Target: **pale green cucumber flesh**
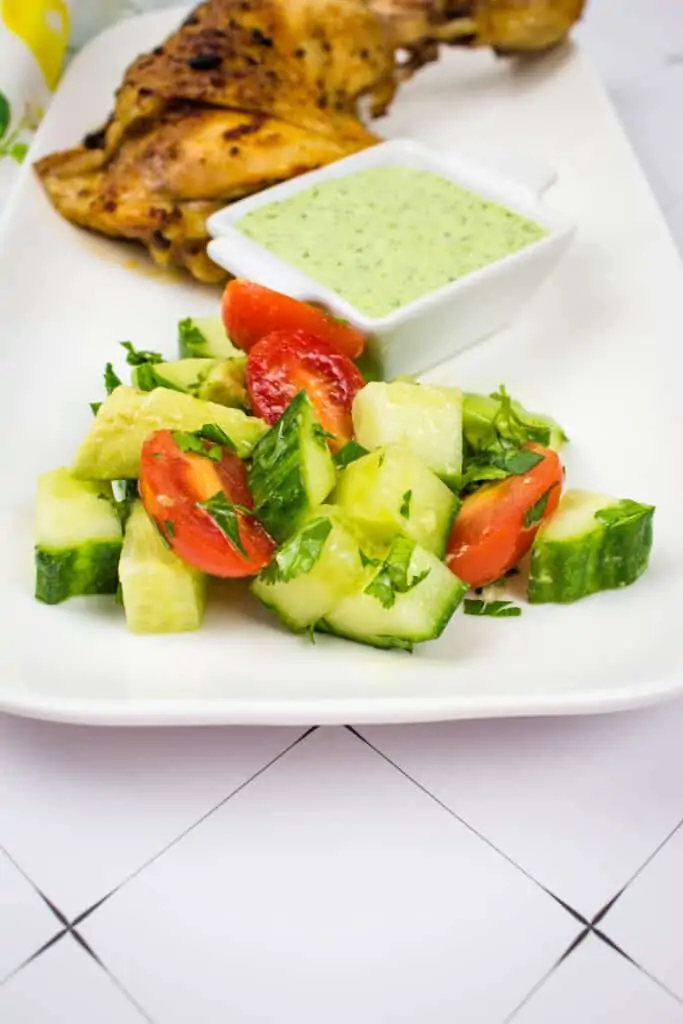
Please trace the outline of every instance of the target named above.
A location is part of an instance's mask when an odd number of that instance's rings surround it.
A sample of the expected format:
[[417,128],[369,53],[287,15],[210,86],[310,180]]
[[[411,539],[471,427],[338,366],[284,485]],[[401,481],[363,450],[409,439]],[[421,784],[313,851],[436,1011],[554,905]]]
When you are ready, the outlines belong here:
[[[376,647],[409,649],[413,644],[437,638],[442,634],[468,589],[437,557],[408,541],[400,539],[393,544],[382,565],[367,573],[362,585],[352,594],[344,599],[325,617],[322,629],[339,636]],[[403,569],[396,575],[390,571],[398,566]],[[396,589],[392,580],[403,580]]]
[[448,482],[457,480],[462,470],[462,392],[456,388],[395,381],[390,383],[370,383],[357,394],[353,404],[353,419],[355,435],[358,443],[371,450],[391,444],[400,444],[408,449],[436,474]]
[[55,604],[75,596],[114,593],[117,585],[117,568],[121,547],[121,524],[108,485],[77,480],[65,467],[42,474],[38,480],[35,513],[35,565],[36,569],[35,596],[44,603]]
[[272,565],[258,576],[251,585],[252,592],[263,604],[278,615],[287,626],[295,632],[302,632],[312,627],[346,595],[351,592],[363,577],[363,569],[357,537],[336,509],[324,506],[315,511],[300,531],[280,548]]
[[249,483],[258,515],[266,529],[277,541],[282,542],[295,533],[310,512],[324,501],[334,487],[336,480],[334,463],[324,435],[317,422],[309,399],[305,392],[300,392],[290,404],[280,419],[261,439],[254,449],[249,475]]
[[398,535],[407,536],[438,557],[443,557],[453,522],[459,507],[459,501],[449,488],[408,449],[398,444],[377,450],[351,463],[341,473],[333,501],[373,539],[381,543],[389,543]]
[[204,574],[181,561],[164,543],[141,503],[136,502],[127,523],[119,568],[122,599],[128,627],[131,632],[140,634],[155,633],[171,633],[195,630],[200,626],[204,612],[206,592],[206,578]]

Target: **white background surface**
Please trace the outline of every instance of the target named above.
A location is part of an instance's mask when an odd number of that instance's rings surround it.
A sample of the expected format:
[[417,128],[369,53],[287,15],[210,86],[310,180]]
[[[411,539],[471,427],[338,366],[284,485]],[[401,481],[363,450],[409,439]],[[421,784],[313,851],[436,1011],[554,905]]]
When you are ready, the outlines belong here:
[[[147,1019],[159,1024],[276,1022],[467,1024],[647,1024],[683,1021],[683,701],[644,711],[594,719],[493,722],[348,730],[245,729],[97,731],[0,718],[0,863],[0,1020],[5,1024],[128,1024]],[[599,67],[674,232],[683,247],[683,13],[679,0],[594,0],[581,36]]]

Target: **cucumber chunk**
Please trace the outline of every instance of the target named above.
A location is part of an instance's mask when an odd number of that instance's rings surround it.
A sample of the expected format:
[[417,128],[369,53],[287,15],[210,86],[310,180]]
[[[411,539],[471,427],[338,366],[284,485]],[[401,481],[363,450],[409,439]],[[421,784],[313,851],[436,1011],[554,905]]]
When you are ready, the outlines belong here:
[[369,383],[356,395],[352,410],[354,429],[358,443],[371,450],[392,443],[399,443],[408,448],[442,479],[451,482],[458,478],[462,470],[462,392],[457,388],[435,386],[395,381],[391,383]]
[[205,575],[181,561],[166,545],[140,502],[136,502],[127,522],[119,569],[122,596],[128,629],[137,634],[158,633],[172,633],[195,630],[200,626],[205,608],[206,582]]
[[111,489],[99,484],[76,480],[65,467],[42,474],[38,479],[35,515],[35,556],[36,574],[35,597],[46,604],[56,604],[75,596],[116,593],[118,580],[117,570],[122,544],[122,530],[120,520],[111,498]]
[[146,437],[155,430],[166,429],[194,431],[209,423],[214,423],[221,427],[234,443],[241,459],[247,457],[260,437],[267,431],[267,425],[261,420],[245,415],[242,411],[203,401],[186,394],[160,387],[147,393],[121,385],[101,405],[87,435],[76,454],[72,471],[79,479],[111,480],[124,478],[133,479],[139,477],[141,448]]
[[323,506],[315,512],[295,535],[278,551],[270,565],[251,584],[252,592],[264,605],[272,610],[295,632],[302,632],[312,627],[346,595],[351,592],[363,577],[363,568],[358,541],[352,528],[334,507]]
[[596,592],[630,585],[646,570],[652,545],[654,507],[627,500],[620,500],[580,490],[568,490],[563,496],[556,512],[538,531],[532,550],[529,590],[529,602],[534,603],[569,603]]
[[249,475],[249,482],[258,516],[271,536],[280,542],[292,535],[312,510],[327,498],[336,484],[336,470],[324,433],[317,422],[312,405],[306,393],[302,391],[292,401],[276,424],[263,436],[254,449]]
[[460,580],[435,556],[406,538],[398,538],[393,544],[386,558],[373,568],[356,592],[340,601],[326,617],[322,629],[343,637],[380,648],[396,647],[411,650],[413,644],[439,637],[467,592],[468,586]]
[[560,425],[551,417],[526,410],[522,404],[509,398],[503,388],[497,396],[465,393],[463,403],[463,434],[466,445],[471,452],[478,453],[498,448],[501,440],[510,444],[516,444],[532,441],[558,452],[568,439]]
[[459,506],[459,501],[449,488],[408,449],[399,445],[391,445],[377,450],[353,462],[342,472],[333,499],[351,519],[357,521],[365,532],[376,541],[389,543],[398,535],[406,536],[438,557],[443,557],[453,522]]
[[180,358],[206,358],[223,359],[238,356],[242,354],[232,343],[228,337],[221,316],[210,316],[206,317],[186,318],[178,323],[178,346]]

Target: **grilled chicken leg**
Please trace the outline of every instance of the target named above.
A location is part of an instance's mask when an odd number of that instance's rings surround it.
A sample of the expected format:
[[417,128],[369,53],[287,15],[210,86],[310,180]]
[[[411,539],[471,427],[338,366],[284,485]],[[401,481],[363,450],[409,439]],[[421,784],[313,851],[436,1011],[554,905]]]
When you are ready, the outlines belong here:
[[40,159],[36,169],[56,209],[72,222],[110,236],[136,240],[146,245],[155,261],[164,266],[185,266],[200,282],[219,282],[225,275],[206,255],[206,219],[224,204],[372,145],[379,139],[362,123],[358,106],[365,97],[374,116],[386,111],[400,81],[437,56],[440,42],[492,46],[505,50],[542,48],[557,41],[580,13],[584,0],[475,0],[469,3],[444,0],[206,0],[169,39],[128,67],[108,123],[73,149]]

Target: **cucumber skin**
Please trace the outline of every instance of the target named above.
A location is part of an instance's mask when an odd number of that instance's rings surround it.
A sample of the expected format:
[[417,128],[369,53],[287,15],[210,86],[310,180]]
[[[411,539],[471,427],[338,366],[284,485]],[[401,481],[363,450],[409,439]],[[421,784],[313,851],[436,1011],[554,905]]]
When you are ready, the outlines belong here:
[[634,583],[646,570],[652,545],[654,509],[649,509],[635,522],[618,523],[610,526],[604,525],[581,538],[559,541],[541,541],[534,546],[532,553],[528,599],[530,603],[570,603],[600,591],[624,587]]
[[[279,420],[257,443],[253,451],[249,475],[249,484],[259,518],[270,535],[280,544],[295,534],[311,510],[310,502],[302,465],[301,448],[305,441],[307,413],[313,419],[312,408],[305,392],[300,392],[287,408]],[[323,438],[319,443],[328,449]]]
[[76,596],[116,594],[118,582],[118,566],[122,545],[122,541],[90,541],[76,548],[52,550],[37,546],[35,550],[36,581],[35,588],[35,599],[47,604],[54,605]]

